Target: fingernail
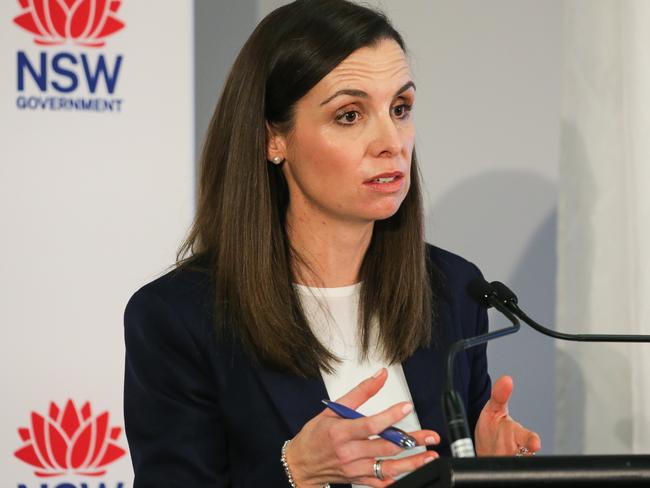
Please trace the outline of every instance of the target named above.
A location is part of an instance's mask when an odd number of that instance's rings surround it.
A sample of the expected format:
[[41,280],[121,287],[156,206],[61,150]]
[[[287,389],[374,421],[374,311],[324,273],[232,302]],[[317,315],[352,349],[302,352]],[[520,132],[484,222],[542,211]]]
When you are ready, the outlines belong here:
[[436,459],[438,457],[426,457],[424,460],[424,464],[426,464]]
[[433,436],[429,436],[425,438],[425,443],[428,445],[434,445],[439,443],[439,439]]
[[376,373],[374,373],[372,377],[375,378],[379,377],[382,373],[384,368],[379,369]]
[[403,406],[402,411],[404,414],[408,414],[409,413],[413,410],[413,405],[410,403],[408,403]]

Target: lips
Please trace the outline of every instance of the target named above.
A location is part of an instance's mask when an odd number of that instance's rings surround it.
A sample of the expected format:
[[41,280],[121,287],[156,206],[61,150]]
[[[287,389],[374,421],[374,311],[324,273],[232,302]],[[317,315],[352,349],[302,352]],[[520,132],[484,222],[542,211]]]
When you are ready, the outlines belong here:
[[398,171],[393,172],[387,172],[376,175],[370,178],[363,183],[365,184],[372,183],[376,183],[383,184],[390,183],[398,179],[403,178],[403,173]]
[[396,171],[394,172],[387,172],[376,175],[364,182],[364,187],[368,188],[374,191],[385,193],[392,193],[400,191],[404,184],[404,176],[402,172]]

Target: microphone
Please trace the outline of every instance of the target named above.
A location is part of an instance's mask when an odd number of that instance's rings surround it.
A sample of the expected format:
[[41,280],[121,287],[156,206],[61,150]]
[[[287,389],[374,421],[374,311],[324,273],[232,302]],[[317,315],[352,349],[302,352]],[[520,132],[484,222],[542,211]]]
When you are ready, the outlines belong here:
[[447,356],[446,371],[446,380],[442,396],[442,408],[448,430],[451,453],[453,457],[475,457],[475,451],[467,420],[466,414],[461,397],[454,387],[453,372],[455,358],[457,353],[497,338],[517,332],[521,326],[518,319],[496,294],[491,284],[482,278],[478,278],[471,281],[467,287],[468,294],[477,302],[487,308],[494,307],[502,313],[511,321],[512,325],[508,327],[474,337],[461,339],[451,345]]
[[493,307],[505,316],[512,322],[512,326],[477,336],[457,341],[451,345],[447,358],[445,387],[443,391],[443,411],[447,424],[450,440],[450,444],[453,457],[475,457],[475,452],[469,429],[463,404],[460,396],[453,386],[453,369],[455,356],[458,352],[487,342],[493,339],[517,332],[520,327],[518,318],[542,334],[558,339],[564,340],[588,342],[650,342],[650,335],[577,334],[558,332],[543,326],[532,319],[519,307],[517,295],[503,283],[496,281],[489,283],[482,278],[476,278],[468,284],[467,291],[471,298],[485,308]]
[[[518,306],[518,299],[514,292],[504,284],[498,281],[491,282],[491,290],[496,300],[504,307],[514,314],[524,322],[542,334],[558,339],[562,340],[586,342],[621,342],[625,343],[636,342],[650,342],[650,335],[634,335],[590,334],[574,334],[558,332],[543,326],[532,319]],[[486,306],[484,301],[477,300],[481,304]],[[499,308],[495,306],[499,311]]]

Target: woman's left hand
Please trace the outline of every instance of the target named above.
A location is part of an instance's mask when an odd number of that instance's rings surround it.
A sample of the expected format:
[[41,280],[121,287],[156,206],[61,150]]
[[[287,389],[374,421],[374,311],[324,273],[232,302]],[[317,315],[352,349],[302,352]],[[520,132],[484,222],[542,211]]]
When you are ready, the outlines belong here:
[[511,456],[519,454],[533,454],[541,449],[541,441],[538,434],[526,428],[511,418],[508,412],[508,402],[513,390],[513,379],[509,376],[502,376],[493,385],[491,397],[482,410],[476,426],[475,433],[476,452],[478,456]]

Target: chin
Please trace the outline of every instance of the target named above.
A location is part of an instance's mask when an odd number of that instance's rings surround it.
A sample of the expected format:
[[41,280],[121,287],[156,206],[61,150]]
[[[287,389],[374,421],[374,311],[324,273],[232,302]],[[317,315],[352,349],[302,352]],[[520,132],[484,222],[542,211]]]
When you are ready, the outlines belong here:
[[384,220],[388,219],[396,214],[399,209],[401,205],[402,200],[391,205],[384,205],[380,208],[376,208],[369,214],[370,220],[377,221]]

